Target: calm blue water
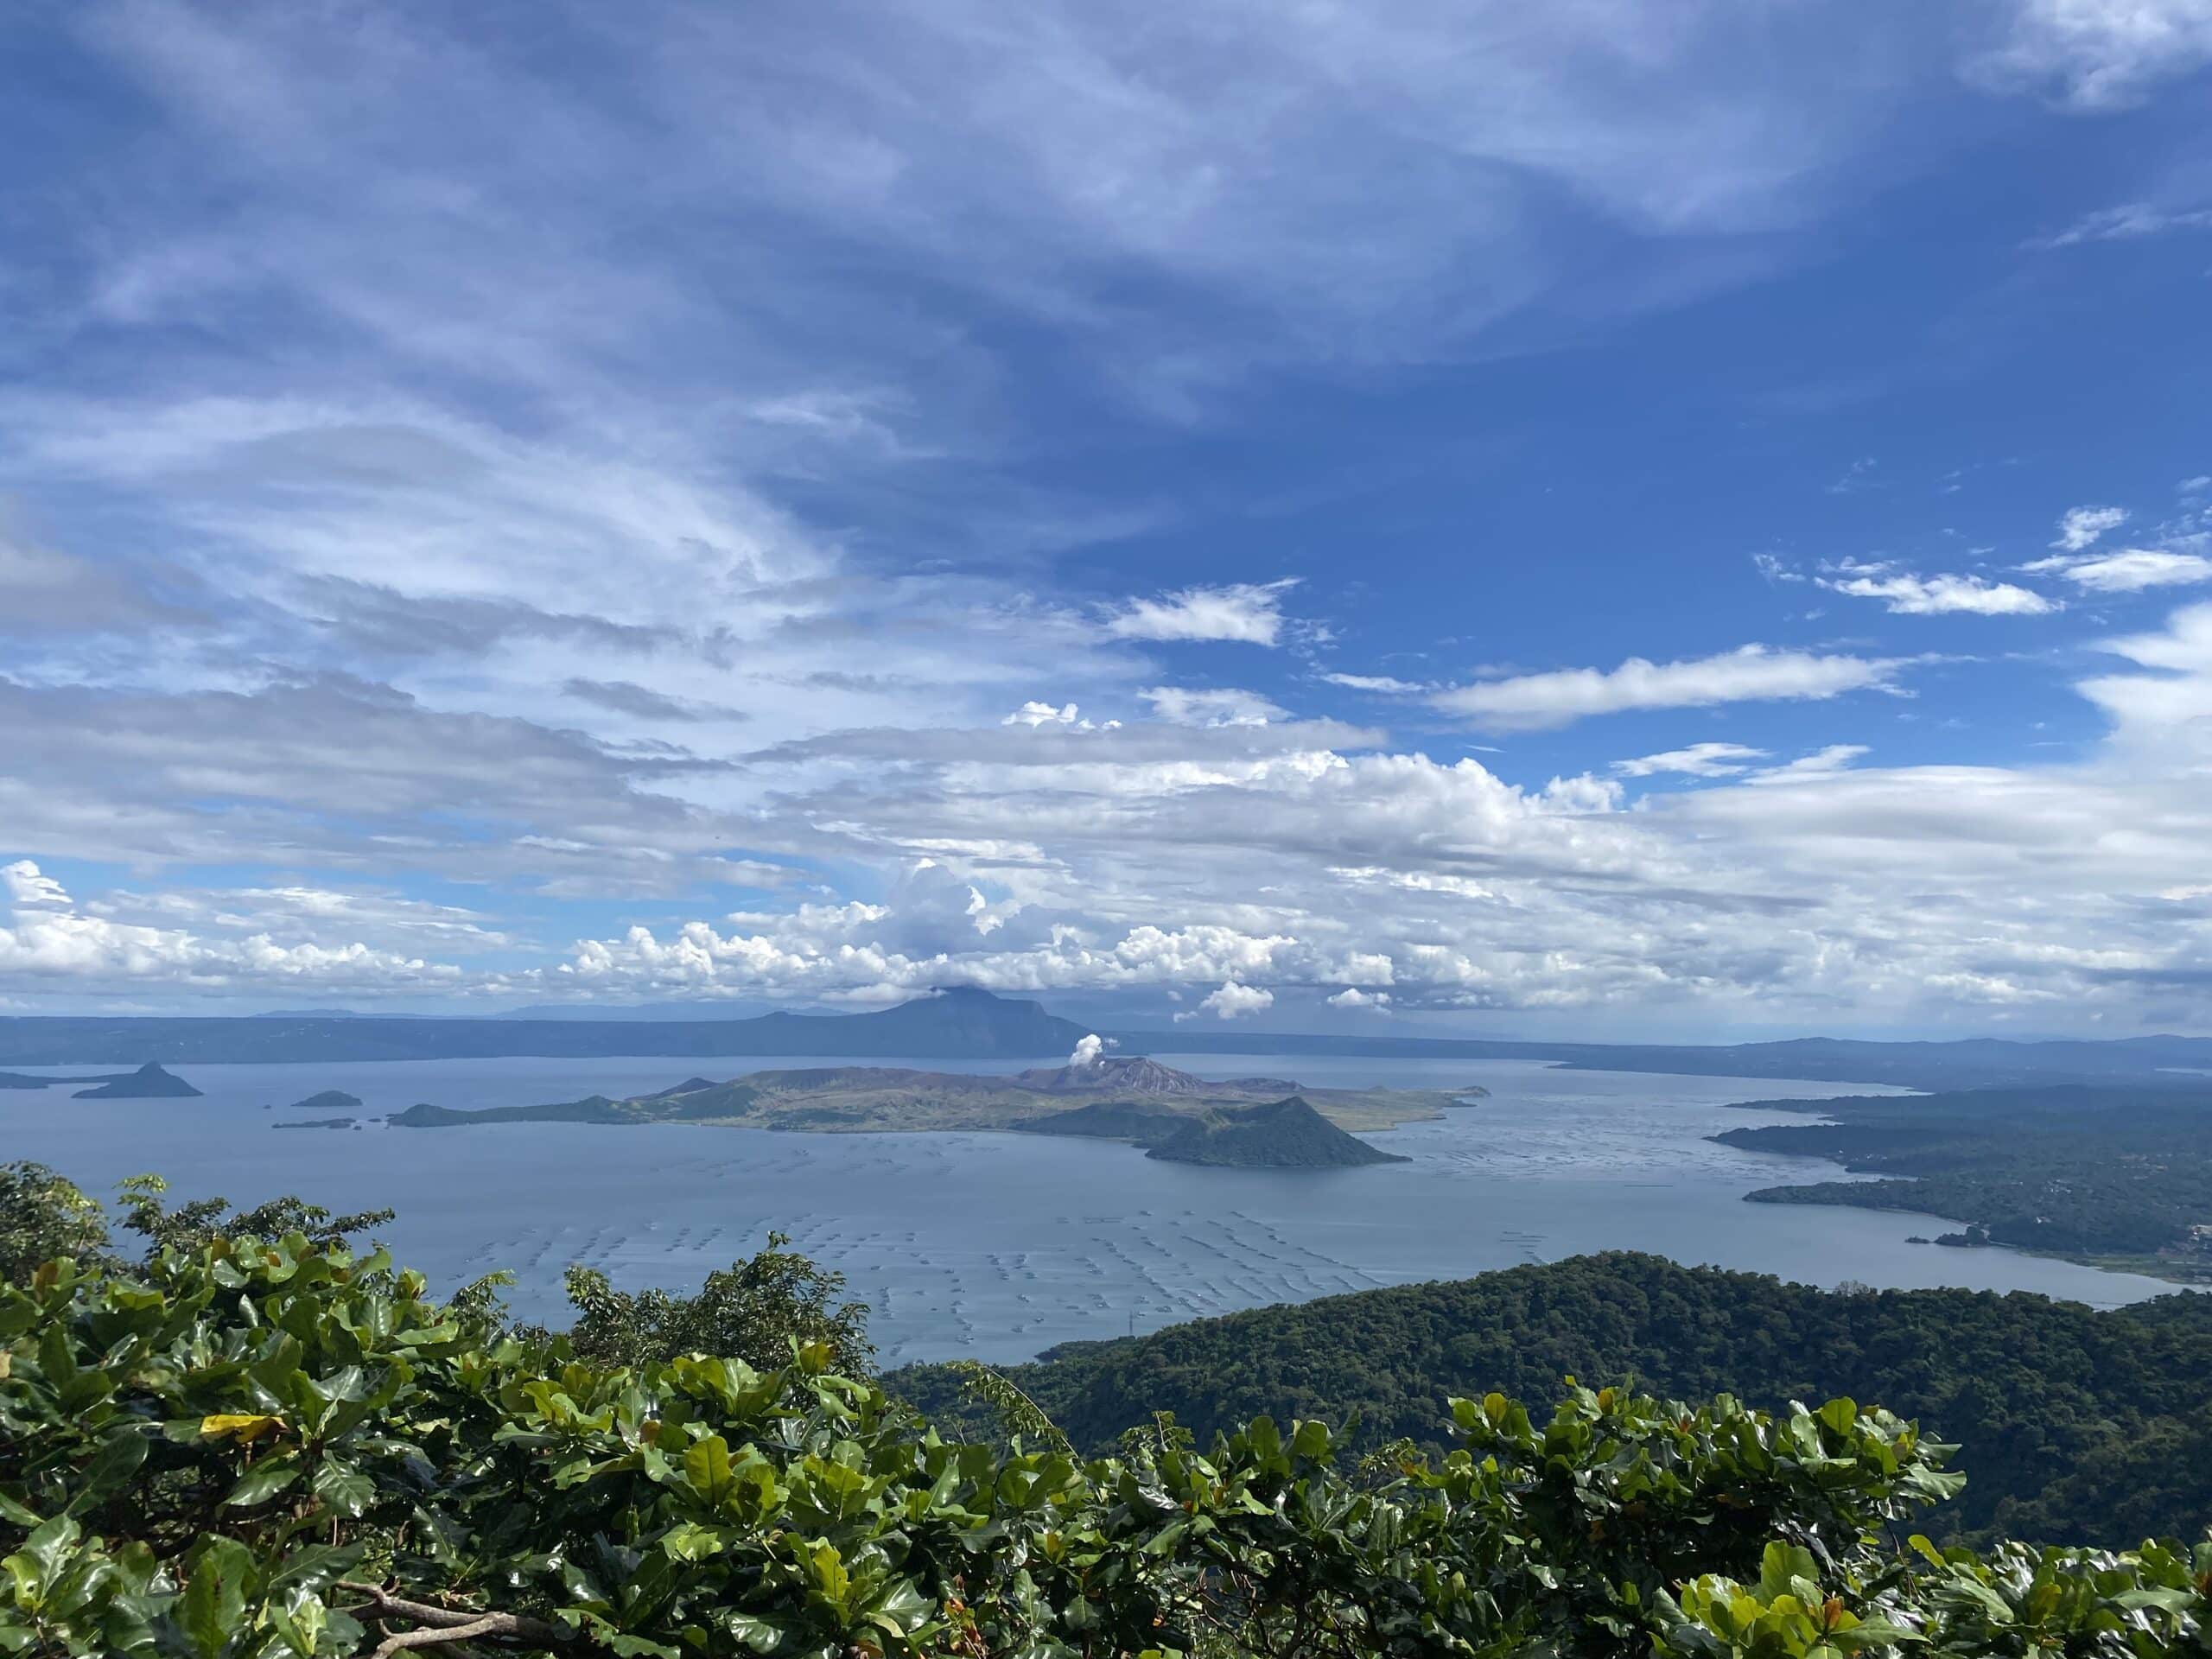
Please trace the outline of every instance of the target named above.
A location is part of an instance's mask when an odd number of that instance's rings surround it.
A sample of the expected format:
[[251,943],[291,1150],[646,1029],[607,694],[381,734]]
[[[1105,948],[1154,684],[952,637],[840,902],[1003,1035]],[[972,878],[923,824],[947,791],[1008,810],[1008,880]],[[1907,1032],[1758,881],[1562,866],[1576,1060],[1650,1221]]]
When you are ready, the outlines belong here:
[[1269,1073],[1318,1085],[1488,1086],[1491,1100],[1372,1138],[1412,1163],[1329,1172],[1216,1171],[1156,1161],[1116,1143],[1012,1135],[816,1135],[702,1128],[524,1124],[446,1130],[271,1131],[290,1102],[332,1087],[362,1096],[368,1115],[426,1101],[461,1109],[649,1091],[696,1073],[719,1077],[818,1058],[534,1060],[178,1067],[204,1100],[79,1103],[62,1092],[0,1093],[0,1157],[38,1159],[97,1192],[133,1172],[163,1173],[183,1198],[217,1193],[247,1202],[288,1191],[340,1210],[393,1205],[401,1214],[385,1234],[398,1256],[448,1286],[502,1266],[523,1275],[512,1304],[528,1317],[558,1316],[560,1270],[571,1261],[601,1267],[620,1284],[685,1287],[782,1230],[874,1307],[871,1327],[885,1363],[959,1355],[1012,1361],[1065,1339],[1108,1336],[1239,1308],[1624,1247],[1810,1282],[2030,1289],[2110,1306],[2172,1288],[2158,1281],[1998,1251],[1908,1246],[1905,1236],[1948,1227],[1925,1217],[1739,1202],[1753,1186],[1836,1177],[1831,1165],[1715,1147],[1702,1138],[1724,1128],[1787,1119],[1724,1109],[1731,1101],[1881,1092],[1834,1084],[1571,1071],[1530,1064],[1255,1055],[1159,1058],[1205,1076]]

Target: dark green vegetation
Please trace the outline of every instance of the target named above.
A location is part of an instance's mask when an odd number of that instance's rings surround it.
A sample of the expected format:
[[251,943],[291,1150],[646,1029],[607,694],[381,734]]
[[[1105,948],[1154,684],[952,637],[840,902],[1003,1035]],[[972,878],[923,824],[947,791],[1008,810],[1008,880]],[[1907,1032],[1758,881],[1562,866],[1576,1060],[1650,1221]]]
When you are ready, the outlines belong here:
[[[1438,1446],[1446,1398],[1491,1391],[1541,1397],[1565,1376],[1694,1399],[1726,1391],[1762,1407],[1842,1395],[1878,1400],[1961,1449],[1955,1462],[1969,1478],[1964,1497],[1936,1519],[1942,1529],[2123,1543],[2154,1533],[2193,1532],[2212,1516],[2212,1296],[2175,1295],[2134,1312],[2102,1313],[2036,1296],[1948,1291],[1826,1292],[1759,1275],[1682,1268],[1651,1255],[1607,1254],[1446,1282],[1372,1291],[1185,1324],[1135,1339],[1068,1344],[1006,1373],[1083,1447],[1104,1446],[1151,1410],[1166,1409],[1203,1435],[1262,1411],[1287,1415],[1359,1414],[1357,1444],[1376,1447],[1402,1437]],[[985,1427],[950,1368],[921,1366],[894,1372],[887,1382],[928,1412],[976,1432]]]
[[1869,1183],[1827,1182],[1765,1189],[1747,1195],[1758,1202],[1835,1204],[1931,1213],[1968,1224],[1968,1233],[1937,1242],[1997,1243],[2106,1262],[2121,1262],[2176,1278],[2212,1276],[2212,1088],[2170,1084],[2163,1087],[2064,1085],[1967,1091],[1922,1097],[1853,1097],[1827,1102],[1756,1102],[1756,1109],[1820,1114],[1834,1122],[1734,1129],[1714,1138],[1745,1148],[1825,1158],[1855,1172],[1893,1178]]
[[[773,1014],[753,1019],[411,1019],[312,1013],[216,1019],[23,1017],[0,1019],[0,1065],[134,1063],[149,1055],[173,1062],[252,1063],[510,1057],[810,1055],[842,1058],[986,1058],[1066,1055],[1090,1028],[1050,1014],[1037,1004],[967,988],[948,990],[892,1008],[850,1016]],[[1930,1090],[1997,1087],[2056,1081],[2152,1083],[2183,1070],[2212,1075],[2212,1039],[2160,1036],[2113,1041],[1885,1043],[1819,1039],[1722,1046],[1621,1046],[1446,1039],[1401,1039],[1196,1031],[1181,1028],[1121,1033],[1119,1046],[1133,1052],[1312,1054],[1548,1061],[1580,1069],[1885,1084]]]
[[1407,1160],[1379,1150],[1335,1126],[1301,1097],[1295,1096],[1244,1109],[1211,1109],[1149,1147],[1149,1158],[1214,1166],[1262,1167],[1347,1167]]
[[87,1084],[73,1090],[73,1098],[84,1099],[200,1098],[201,1091],[150,1062],[130,1072],[55,1077],[0,1072],[0,1089],[34,1090]]
[[0,1282],[21,1281],[43,1262],[60,1255],[80,1260],[105,1260],[109,1236],[105,1214],[99,1204],[50,1168],[32,1162],[0,1163]]
[[1275,1167],[1342,1166],[1400,1160],[1345,1132],[1435,1116],[1454,1102],[1451,1094],[1421,1090],[1313,1090],[1302,1098],[1296,1083],[1263,1077],[1209,1081],[1144,1058],[1126,1058],[996,1077],[898,1068],[848,1067],[762,1071],[718,1084],[696,1077],[656,1093],[619,1101],[598,1095],[576,1101],[461,1111],[421,1103],[388,1119],[394,1126],[419,1128],[534,1122],[615,1124],[702,1123],[789,1131],[841,1133],[949,1130],[1006,1130],[1128,1140],[1152,1147],[1151,1155],[1194,1163]]
[[338,1111],[359,1109],[364,1103],[360,1098],[345,1091],[333,1089],[323,1090],[292,1103],[288,1109]]
[[687,1354],[707,1353],[772,1371],[788,1362],[792,1341],[820,1348],[829,1368],[853,1376],[868,1372],[874,1351],[866,1334],[867,1305],[842,1299],[844,1278],[786,1249],[788,1236],[772,1232],[759,1255],[709,1274],[700,1291],[685,1298],[656,1289],[632,1293],[614,1290],[602,1273],[579,1266],[569,1268],[564,1287],[578,1317],[565,1338],[569,1351],[593,1364],[640,1366]]
[[2155,1659],[2202,1652],[2212,1543],[2149,1544],[2126,1555],[2001,1544],[1987,1558],[1898,1541],[1916,1514],[1956,1491],[1941,1447],[1891,1414],[1841,1399],[1768,1417],[1726,1398],[1699,1407],[1578,1388],[1541,1424],[1500,1393],[1454,1402],[1440,1459],[1405,1449],[1357,1461],[1325,1423],[1257,1419],[1202,1449],[1166,1421],[1131,1435],[1117,1457],[1082,1461],[1003,1388],[1034,1437],[1004,1447],[945,1441],[868,1382],[836,1374],[836,1344],[791,1333],[773,1367],[653,1350],[622,1364],[579,1353],[576,1339],[505,1329],[481,1286],[441,1306],[417,1275],[302,1231],[189,1233],[170,1225],[140,1266],[47,1262],[0,1291],[0,1653],[273,1659],[427,1652],[667,1659],[1045,1659],[1185,1655],[1305,1659],[1547,1655],[1694,1659],[1843,1659],[1849,1654]]

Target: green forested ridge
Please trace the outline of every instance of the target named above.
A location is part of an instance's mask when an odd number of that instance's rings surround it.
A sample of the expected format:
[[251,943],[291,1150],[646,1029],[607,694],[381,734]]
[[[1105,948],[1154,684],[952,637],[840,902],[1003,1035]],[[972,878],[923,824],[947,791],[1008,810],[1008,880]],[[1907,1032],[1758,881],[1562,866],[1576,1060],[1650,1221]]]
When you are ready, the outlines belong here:
[[420,1277],[296,1233],[165,1246],[135,1270],[48,1262],[0,1295],[0,1652],[314,1659],[418,1652],[846,1659],[1268,1655],[1274,1659],[1560,1654],[1730,1659],[1841,1659],[1850,1654],[2177,1656],[2202,1652],[2212,1542],[2147,1543],[2122,1555],[2002,1544],[1985,1558],[1896,1536],[1955,1485],[1938,1446],[1891,1414],[1841,1400],[1779,1415],[1579,1389],[1541,1423],[1499,1394],[1454,1402],[1449,1454],[1353,1460],[1325,1423],[1259,1419],[1203,1448],[1165,1427],[1133,1436],[1117,1458],[1078,1461],[1058,1446],[947,1442],[871,1384],[830,1372],[829,1344],[793,1342],[780,1367],[694,1356],[607,1366],[501,1330],[484,1306],[430,1302]]
[[[2212,1516],[2212,1295],[2162,1298],[2141,1318],[2031,1296],[1944,1290],[1827,1292],[1751,1274],[1685,1268],[1649,1255],[1610,1253],[1441,1282],[1370,1291],[1199,1320],[1134,1339],[1066,1344],[1006,1374],[1082,1446],[1103,1446],[1151,1410],[1167,1410],[1202,1434],[1255,1414],[1360,1416],[1359,1442],[1373,1446],[1400,1437],[1440,1444],[1448,1397],[1490,1391],[1543,1398],[1570,1374],[1588,1384],[1627,1384],[1681,1398],[1732,1392],[1763,1407],[1842,1395],[1878,1401],[1961,1448],[1955,1461],[1969,1483],[1944,1522],[1967,1532],[2111,1541],[2198,1527]],[[887,1380],[927,1412],[982,1427],[946,1367],[906,1367]]]
[[772,1242],[691,1299],[615,1293],[596,1274],[571,1275],[582,1319],[567,1334],[508,1325],[487,1281],[438,1304],[421,1277],[350,1243],[389,1212],[337,1217],[289,1198],[239,1211],[216,1199],[170,1211],[150,1178],[130,1184],[129,1224],[149,1249],[127,1262],[77,1192],[33,1166],[0,1166],[0,1233],[16,1253],[0,1278],[0,1654],[207,1659],[397,1659],[402,1653],[677,1659],[1833,1659],[1916,1652],[1970,1659],[2163,1659],[2205,1654],[2212,1544],[2198,1523],[2123,1553],[2019,1543],[1940,1550],[1910,1530],[1960,1487],[1946,1446],[1892,1413],[1840,1397],[1768,1414],[1726,1396],[1688,1405],[1626,1389],[1546,1386],[1558,1408],[1535,1418],[1500,1391],[1450,1401],[1428,1452],[1306,1419],[1258,1416],[1204,1441],[1164,1416],[1130,1431],[1109,1456],[1083,1458],[1018,1389],[985,1375],[1014,1436],[959,1440],[865,1377],[864,1310],[839,1301],[840,1281]]
[[1933,1096],[1753,1102],[1751,1109],[1819,1114],[1834,1122],[1734,1128],[1714,1138],[1738,1147],[1828,1159],[1858,1173],[1902,1178],[1873,1182],[1824,1182],[1768,1188],[1749,1195],[1754,1201],[1835,1204],[1923,1211],[1968,1223],[1974,1240],[2082,1257],[2149,1257],[2148,1268],[2177,1278],[2212,1275],[2212,1091],[2198,1082],[2159,1085],[2067,1085],[1977,1090]]

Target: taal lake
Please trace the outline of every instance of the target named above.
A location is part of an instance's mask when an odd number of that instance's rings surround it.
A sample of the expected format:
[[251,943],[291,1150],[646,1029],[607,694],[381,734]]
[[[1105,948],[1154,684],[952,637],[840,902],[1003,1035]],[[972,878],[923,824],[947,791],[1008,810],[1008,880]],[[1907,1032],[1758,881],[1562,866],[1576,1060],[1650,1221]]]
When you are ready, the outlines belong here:
[[[815,1135],[682,1126],[619,1127],[531,1123],[448,1129],[273,1130],[291,1102],[331,1088],[361,1096],[367,1119],[423,1101],[462,1109],[653,1091],[696,1072],[719,1078],[823,1059],[539,1059],[175,1067],[205,1099],[79,1102],[64,1092],[0,1092],[0,1157],[43,1160],[98,1193],[135,1172],[162,1173],[182,1199],[216,1192],[245,1203],[289,1192],[340,1211],[391,1205],[399,1217],[382,1233],[397,1256],[448,1287],[503,1266],[521,1275],[510,1302],[524,1317],[559,1319],[561,1269],[573,1261],[604,1268],[619,1285],[687,1288],[781,1230],[874,1308],[870,1327],[883,1363],[964,1356],[1009,1362],[1065,1340],[1111,1336],[1240,1308],[1625,1248],[1814,1283],[2033,1290],[2109,1307],[2175,1287],[1997,1249],[1959,1250],[1904,1243],[1954,1225],[1916,1215],[1740,1202],[1755,1186],[1837,1178],[1833,1165],[1713,1145],[1718,1129],[1788,1118],[1726,1109],[1732,1101],[1893,1092],[1839,1084],[1577,1071],[1528,1063],[1253,1055],[1158,1056],[1205,1077],[1276,1074],[1319,1086],[1488,1087],[1490,1099],[1370,1138],[1412,1162],[1341,1171],[1220,1170],[1157,1161],[1116,1142],[1007,1134]],[[882,1062],[943,1070],[1014,1071],[1032,1063]]]

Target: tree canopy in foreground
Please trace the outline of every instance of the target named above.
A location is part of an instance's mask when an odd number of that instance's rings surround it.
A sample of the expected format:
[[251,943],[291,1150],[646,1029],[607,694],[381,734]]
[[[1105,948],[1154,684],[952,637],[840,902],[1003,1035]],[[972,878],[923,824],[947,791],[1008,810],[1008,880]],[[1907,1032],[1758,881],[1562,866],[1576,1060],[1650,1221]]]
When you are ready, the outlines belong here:
[[1000,1444],[947,1441],[868,1380],[837,1374],[831,1340],[793,1338],[771,1369],[706,1353],[586,1361],[566,1338],[514,1332],[481,1294],[441,1304],[382,1253],[300,1230],[172,1237],[142,1262],[47,1261],[0,1296],[0,1653],[329,1656],[434,1653],[880,1658],[1209,1654],[1347,1659],[1370,1655],[1841,1656],[1853,1654],[2159,1656],[2202,1653],[2212,1542],[2166,1541],[2122,1554],[2012,1544],[1942,1552],[1909,1534],[1915,1516],[1956,1490],[1943,1447],[1890,1414],[1840,1399],[1767,1414],[1725,1396],[1696,1406],[1572,1386],[1548,1417],[1496,1394],[1452,1402],[1449,1450],[1433,1457],[1402,1444],[1355,1457],[1338,1427],[1257,1418],[1200,1447],[1165,1418],[1128,1435],[1113,1457],[1080,1459],[1017,1393],[997,1389],[1023,1430]]

